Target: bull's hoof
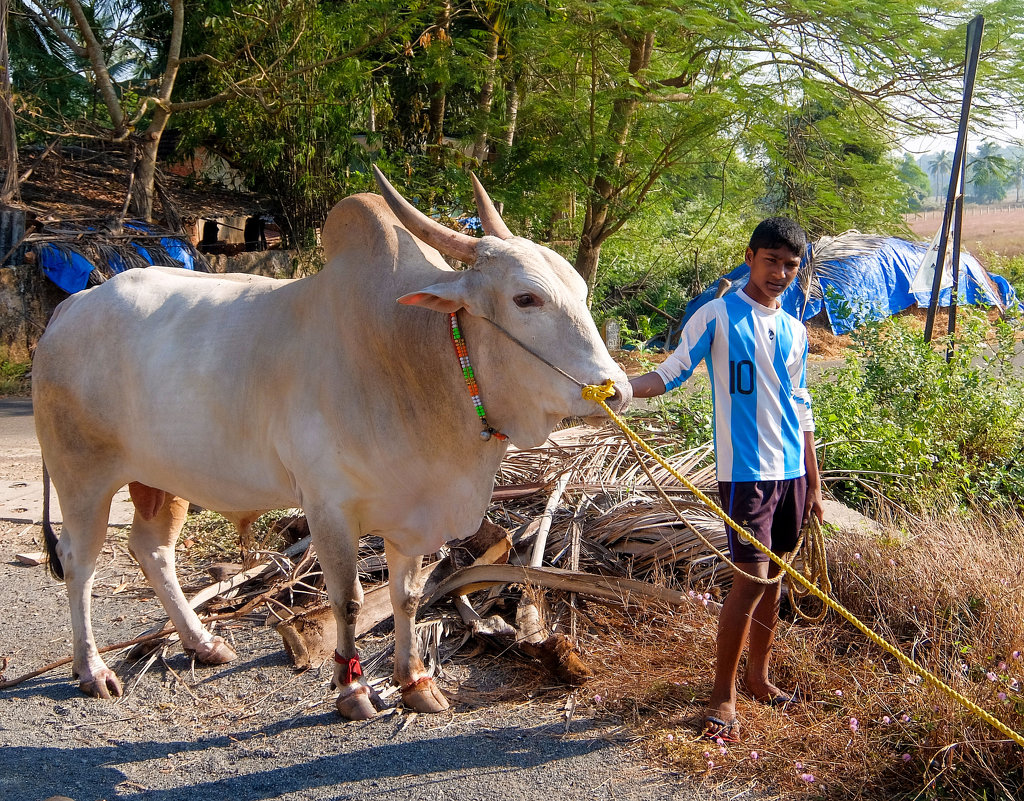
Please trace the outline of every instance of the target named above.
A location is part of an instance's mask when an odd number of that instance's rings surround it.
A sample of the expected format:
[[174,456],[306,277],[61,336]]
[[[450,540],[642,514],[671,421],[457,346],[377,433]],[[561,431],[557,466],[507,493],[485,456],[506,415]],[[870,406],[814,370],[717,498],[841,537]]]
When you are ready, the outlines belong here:
[[431,677],[423,677],[401,687],[401,693],[404,706],[417,712],[428,713],[434,713],[446,710],[450,707],[448,700],[438,688]]
[[374,717],[377,711],[371,700],[369,689],[366,685],[359,684],[345,686],[336,701],[336,708],[341,716],[352,721],[365,720]]
[[215,665],[224,664],[237,658],[238,654],[222,637],[216,636],[209,642],[201,643],[194,649],[186,649],[188,653],[193,654],[198,661],[207,665]]
[[80,681],[79,688],[85,694],[95,698],[109,699],[122,696],[122,686],[115,673],[107,668],[95,673],[92,678]]

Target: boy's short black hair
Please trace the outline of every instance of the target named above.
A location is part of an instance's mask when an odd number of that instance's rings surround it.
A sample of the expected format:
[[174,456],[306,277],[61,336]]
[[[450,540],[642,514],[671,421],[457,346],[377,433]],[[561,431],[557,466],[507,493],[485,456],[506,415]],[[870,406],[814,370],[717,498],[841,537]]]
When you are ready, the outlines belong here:
[[793,220],[786,217],[773,217],[764,220],[757,225],[752,233],[748,247],[755,252],[762,248],[771,248],[786,247],[796,255],[803,256],[807,241],[806,232]]

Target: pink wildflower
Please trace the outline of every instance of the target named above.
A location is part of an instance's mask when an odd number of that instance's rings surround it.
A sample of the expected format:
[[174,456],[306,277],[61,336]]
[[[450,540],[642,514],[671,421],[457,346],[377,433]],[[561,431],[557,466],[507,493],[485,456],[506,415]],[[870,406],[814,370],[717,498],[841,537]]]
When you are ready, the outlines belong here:
[[892,722],[889,716],[884,716],[881,720],[881,721],[884,725],[888,725]]
[[750,755],[750,759],[756,761],[759,757],[759,755],[757,751],[752,751]]
[[990,682],[994,682],[997,680],[997,676],[994,672],[990,671],[986,673],[986,677]]
[[903,714],[901,717],[901,721],[905,723],[906,723],[910,722],[910,718],[907,714]]
[[1000,692],[997,694],[997,698],[1001,701],[1005,701],[1007,700],[1007,696],[1005,692]]
[[905,762],[910,762],[912,758],[910,754],[908,753],[903,753],[901,759]]
[[816,780],[813,774],[807,773],[803,773],[800,777],[802,780],[808,783],[812,783]]
[[849,726],[852,732],[857,732],[859,727],[859,722],[855,717],[851,717],[849,722]]

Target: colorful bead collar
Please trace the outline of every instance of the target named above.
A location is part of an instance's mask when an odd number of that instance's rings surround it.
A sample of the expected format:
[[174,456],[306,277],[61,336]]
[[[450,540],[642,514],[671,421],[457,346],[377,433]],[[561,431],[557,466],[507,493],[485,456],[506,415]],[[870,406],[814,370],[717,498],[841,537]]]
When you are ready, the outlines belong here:
[[500,440],[506,440],[507,436],[489,425],[487,421],[484,408],[472,366],[469,359],[467,346],[459,328],[456,313],[450,313],[451,333],[452,341],[459,359],[465,381],[478,416],[483,426],[480,436],[482,440],[487,441],[493,437]]

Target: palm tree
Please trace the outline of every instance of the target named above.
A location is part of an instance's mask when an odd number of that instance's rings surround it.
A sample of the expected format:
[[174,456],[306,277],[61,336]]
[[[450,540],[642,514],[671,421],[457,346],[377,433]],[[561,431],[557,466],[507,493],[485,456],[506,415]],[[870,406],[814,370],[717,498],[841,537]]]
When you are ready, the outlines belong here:
[[970,183],[973,189],[974,198],[977,202],[988,203],[1000,200],[1005,196],[1007,180],[1011,172],[1010,166],[1006,158],[1000,153],[999,145],[990,141],[982,143],[968,165]]
[[941,198],[943,179],[948,180],[950,170],[952,162],[952,157],[949,151],[943,149],[934,159],[930,168],[935,188],[935,196],[937,201]]
[[1024,182],[1024,142],[1016,148],[1010,159],[1010,173],[1009,177],[1013,179],[1016,195],[1015,202],[1020,202],[1021,198],[1021,189]]

